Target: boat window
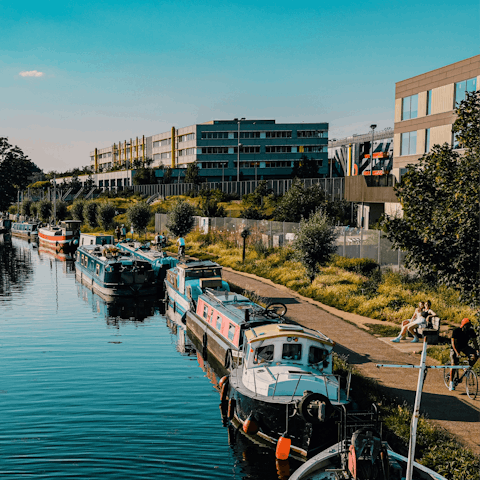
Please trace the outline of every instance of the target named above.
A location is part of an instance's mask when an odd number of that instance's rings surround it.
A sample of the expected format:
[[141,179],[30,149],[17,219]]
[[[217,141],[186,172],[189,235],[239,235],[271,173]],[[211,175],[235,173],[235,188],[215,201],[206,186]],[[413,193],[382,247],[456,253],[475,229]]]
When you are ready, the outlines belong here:
[[214,313],[213,307],[210,312],[210,316],[209,321],[210,325],[213,321],[213,311]]
[[288,343],[290,344],[283,344],[282,357],[282,359],[287,360],[300,360],[302,355],[302,345],[300,344],[292,344]]
[[217,316],[216,325],[217,330],[221,330],[222,322],[222,318],[221,316]]
[[325,360],[328,356],[328,352],[324,349],[313,346],[310,346],[308,358],[308,363],[311,364],[316,364],[321,362]]
[[98,264],[96,264],[96,274],[98,277],[100,270],[100,265]]
[[203,316],[205,318],[209,317],[208,316],[208,306],[206,305],[204,305]]
[[267,345],[256,348],[254,357],[253,362],[255,364],[267,362],[269,362],[273,360],[274,352],[274,345]]
[[230,324],[228,332],[228,339],[232,341],[234,341],[233,340],[235,333],[235,329],[236,331],[235,325],[231,324]]

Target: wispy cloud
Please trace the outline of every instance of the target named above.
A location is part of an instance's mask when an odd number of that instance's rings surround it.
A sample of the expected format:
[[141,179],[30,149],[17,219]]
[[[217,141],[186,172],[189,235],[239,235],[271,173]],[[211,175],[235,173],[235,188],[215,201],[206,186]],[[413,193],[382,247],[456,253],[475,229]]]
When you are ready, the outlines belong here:
[[23,71],[19,73],[20,76],[25,77],[40,77],[44,76],[44,73],[36,70],[32,70],[34,71]]

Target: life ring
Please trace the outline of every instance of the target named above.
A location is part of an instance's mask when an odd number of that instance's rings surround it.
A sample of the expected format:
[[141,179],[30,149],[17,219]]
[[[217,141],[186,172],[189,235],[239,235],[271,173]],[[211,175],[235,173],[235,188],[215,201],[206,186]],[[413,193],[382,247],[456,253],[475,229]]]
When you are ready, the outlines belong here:
[[353,166],[353,176],[357,176],[358,174],[358,166],[359,165],[355,164]]
[[[332,406],[330,401],[325,395],[318,393],[313,393],[311,392],[304,395],[300,401],[298,406],[298,410],[301,416],[306,422],[313,424],[322,422],[329,418],[332,412]],[[316,415],[312,413],[312,402],[319,402],[319,407],[320,409],[322,402],[325,406],[324,414],[321,419],[318,413]]]

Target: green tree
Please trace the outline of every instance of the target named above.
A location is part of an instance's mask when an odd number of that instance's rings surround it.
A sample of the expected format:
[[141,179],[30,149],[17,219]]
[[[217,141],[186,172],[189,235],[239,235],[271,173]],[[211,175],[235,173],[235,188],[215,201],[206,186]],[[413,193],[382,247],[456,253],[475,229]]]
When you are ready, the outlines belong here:
[[35,219],[38,215],[39,210],[38,206],[38,202],[35,202],[31,204],[30,208],[31,216],[35,217]]
[[316,178],[320,176],[319,171],[318,160],[311,158],[309,159],[306,155],[302,155],[299,161],[295,161],[292,170],[292,178]]
[[184,182],[196,185],[198,185],[202,182],[202,178],[200,176],[200,170],[196,162],[193,162],[188,164],[185,174]]
[[126,213],[129,221],[133,226],[136,231],[145,231],[147,227],[150,220],[152,214],[149,206],[144,202],[139,202],[129,207]]
[[85,200],[81,199],[76,199],[78,200],[75,200],[72,206],[71,212],[74,220],[78,220],[79,221],[84,222],[84,214]]
[[299,179],[295,179],[292,184],[291,188],[279,199],[275,209],[274,218],[278,221],[299,222],[302,218],[306,219],[319,208],[325,208],[327,203],[326,196],[319,184],[315,184],[310,187],[305,187]]
[[38,215],[42,222],[48,222],[52,213],[52,202],[49,200],[45,199],[38,202]]
[[20,208],[21,214],[28,217],[32,215],[31,208],[33,203],[32,200],[28,199],[25,199],[21,204]]
[[480,149],[479,145],[480,117],[480,92],[467,95],[456,111],[458,117],[453,126],[453,132],[465,150],[462,156],[448,144],[434,146],[429,154],[424,155],[417,164],[408,166],[401,182],[394,187],[403,208],[403,218],[387,218],[383,223],[387,236],[393,243],[393,247],[406,251],[406,265],[414,268],[426,279],[458,289],[465,300],[478,305],[480,293],[479,254],[478,242],[479,236],[480,192]]
[[115,216],[115,208],[112,204],[108,203],[104,203],[99,205],[97,212],[97,221],[100,226],[105,230],[109,230],[113,224],[113,220]]
[[33,173],[41,171],[33,162],[26,157],[21,149],[17,146],[12,146],[6,137],[0,137],[0,211],[7,209],[11,203],[15,202],[17,198],[17,191],[25,189],[31,180]]
[[135,174],[133,178],[133,185],[143,185],[156,184],[157,180],[155,174],[155,170],[150,168],[144,168],[142,163],[142,167],[135,171]]
[[167,221],[166,228],[175,236],[184,236],[192,229],[194,222],[195,208],[190,204],[183,200],[179,200],[174,205],[167,217]]
[[56,204],[56,218],[61,221],[66,219],[66,218],[68,214],[67,204],[65,202],[61,201],[57,201]]
[[172,168],[168,167],[163,169],[163,176],[162,183],[164,184],[168,184],[172,183]]
[[327,216],[322,210],[317,210],[308,220],[304,219],[300,220],[300,225],[296,233],[296,237],[292,245],[295,252],[295,258],[303,264],[311,281],[313,281],[319,270],[320,266],[325,264],[336,251],[335,241],[336,237],[335,228],[331,224]]
[[98,204],[94,201],[87,201],[89,202],[85,202],[84,206],[83,211],[84,222],[89,226],[92,228],[94,228],[98,227],[97,216]]

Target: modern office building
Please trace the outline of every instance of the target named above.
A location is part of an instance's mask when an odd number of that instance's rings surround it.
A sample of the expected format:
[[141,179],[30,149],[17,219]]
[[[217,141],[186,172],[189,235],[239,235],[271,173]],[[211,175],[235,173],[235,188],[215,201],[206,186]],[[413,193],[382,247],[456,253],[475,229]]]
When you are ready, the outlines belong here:
[[420,157],[429,151],[433,145],[447,143],[454,146],[458,145],[452,133],[452,126],[456,118],[455,111],[456,106],[465,98],[466,92],[471,92],[479,90],[480,80],[480,55],[478,55],[396,83],[395,101],[394,148],[393,168],[397,175],[401,174],[401,170],[409,164],[417,162]]
[[292,168],[305,157],[316,162],[320,176],[328,176],[328,123],[287,123],[278,124],[273,120],[250,120],[242,118],[230,120],[215,120],[178,129],[174,127],[169,131],[151,136],[121,141],[103,149],[98,148],[90,154],[90,164],[94,172],[108,171],[113,167],[122,167],[133,168],[149,159],[153,160],[152,167],[186,168],[188,164],[196,162],[203,176],[220,180],[287,178],[291,175]]

